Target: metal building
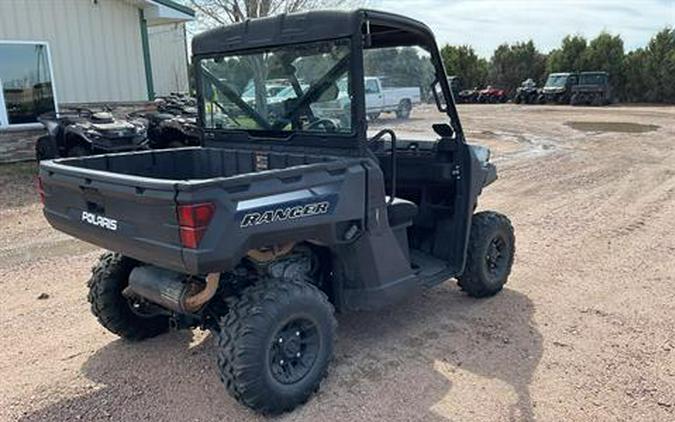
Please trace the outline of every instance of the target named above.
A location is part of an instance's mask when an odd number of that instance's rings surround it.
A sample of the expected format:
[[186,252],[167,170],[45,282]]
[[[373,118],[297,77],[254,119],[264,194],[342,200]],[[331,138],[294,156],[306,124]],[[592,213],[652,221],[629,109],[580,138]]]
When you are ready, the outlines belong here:
[[57,108],[59,104],[132,102],[150,100],[156,96],[178,91],[187,91],[188,85],[185,23],[195,18],[193,10],[170,0],[0,0],[0,130],[35,126],[37,114]]

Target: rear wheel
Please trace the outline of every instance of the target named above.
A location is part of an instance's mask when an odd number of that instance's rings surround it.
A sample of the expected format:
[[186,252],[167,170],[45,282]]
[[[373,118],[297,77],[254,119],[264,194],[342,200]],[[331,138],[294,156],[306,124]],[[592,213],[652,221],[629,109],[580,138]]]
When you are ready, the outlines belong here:
[[469,295],[473,297],[481,297],[492,296],[501,290],[506,282],[510,273],[515,253],[515,239],[512,225],[507,217],[495,212],[488,211],[478,213],[473,216],[469,241],[465,271],[458,279],[459,286]]
[[591,104],[593,106],[602,106],[605,102],[605,101],[602,94],[594,94]]
[[408,119],[410,116],[412,108],[412,106],[409,100],[402,100],[399,104],[397,111],[396,109],[396,114],[397,118],[402,119]]
[[169,330],[169,320],[167,316],[150,314],[144,316],[142,307],[135,308],[121,293],[127,286],[130,273],[138,263],[132,259],[116,253],[109,252],[102,255],[92,271],[92,276],[88,282],[89,291],[88,300],[91,305],[91,311],[97,318],[100,324],[109,331],[123,338],[130,340],[140,340],[159,335]]
[[333,315],[334,311],[325,294],[311,284],[298,281],[284,281],[277,279],[267,279],[259,282],[243,291],[241,296],[231,301],[227,315],[219,323],[217,351],[221,379],[232,396],[245,405],[257,411],[274,414],[288,411],[305,402],[318,387],[325,376],[333,353],[333,342],[336,323]]

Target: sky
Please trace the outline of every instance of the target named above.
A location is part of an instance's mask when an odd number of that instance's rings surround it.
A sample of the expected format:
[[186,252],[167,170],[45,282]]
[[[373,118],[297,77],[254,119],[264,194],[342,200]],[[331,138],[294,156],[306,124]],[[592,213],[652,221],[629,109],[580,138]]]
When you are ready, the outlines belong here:
[[439,44],[471,45],[479,56],[489,58],[496,47],[505,42],[512,43],[532,39],[540,51],[547,52],[559,46],[563,37],[569,34],[579,34],[591,39],[604,30],[614,35],[621,34],[626,51],[645,46],[655,33],[667,26],[675,27],[675,0],[524,0],[369,0],[367,7],[402,14],[422,21],[432,28]]

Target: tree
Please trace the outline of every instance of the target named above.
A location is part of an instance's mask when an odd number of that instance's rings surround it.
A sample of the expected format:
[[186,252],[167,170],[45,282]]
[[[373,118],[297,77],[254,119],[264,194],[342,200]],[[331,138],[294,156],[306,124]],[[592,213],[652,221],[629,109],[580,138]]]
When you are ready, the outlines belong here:
[[647,95],[649,91],[649,81],[647,69],[648,65],[648,53],[643,49],[638,49],[629,53],[624,57],[623,68],[624,76],[623,97],[626,101],[633,102],[647,101]]
[[538,51],[534,45],[533,40],[527,42],[522,42],[511,45],[505,44],[500,45],[494,52],[490,61],[489,78],[490,83],[507,90],[515,89],[525,79],[530,78],[541,83],[545,77],[546,61],[546,56]]
[[333,7],[349,7],[363,2],[356,0],[189,0],[191,4],[197,11],[199,24],[206,27],[220,26],[260,17],[270,16],[282,13],[290,13],[299,11]]
[[582,60],[582,66],[580,70],[585,71],[607,71],[610,75],[610,83],[614,91],[614,94],[620,97],[624,96],[623,90],[625,85],[624,78],[624,46],[623,41],[619,35],[613,36],[603,31],[589,43],[588,47],[584,50]]
[[547,73],[566,72],[577,72],[585,68],[584,57],[584,53],[587,47],[587,42],[585,38],[578,35],[573,36],[567,35],[562,41],[561,48],[555,49],[549,54],[547,62]]
[[650,41],[646,49],[647,60],[646,61],[646,76],[648,83],[647,99],[650,101],[667,102],[671,103],[675,102],[675,29],[670,28],[666,28],[654,36]]
[[364,51],[364,69],[367,76],[384,76],[383,83],[394,86],[414,86],[419,87],[423,98],[421,99],[426,100],[435,76],[435,72],[428,53],[424,52],[420,47],[409,47],[397,48],[387,48],[368,50]]
[[470,88],[484,86],[487,80],[488,72],[488,62],[484,59],[478,57],[475,53],[472,47],[466,45],[460,46],[452,46],[447,44],[441,48],[440,53],[448,75],[455,75],[460,77],[465,88]]

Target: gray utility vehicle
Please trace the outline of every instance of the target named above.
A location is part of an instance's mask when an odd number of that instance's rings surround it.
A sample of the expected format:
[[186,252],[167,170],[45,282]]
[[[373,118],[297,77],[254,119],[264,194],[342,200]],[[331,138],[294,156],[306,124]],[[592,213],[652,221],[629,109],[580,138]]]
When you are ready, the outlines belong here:
[[570,102],[571,105],[591,105],[596,106],[607,105],[612,102],[612,98],[611,87],[609,81],[609,73],[596,71],[594,72],[580,72],[578,84],[572,87]]
[[[507,279],[514,257],[514,233],[508,218],[493,211],[474,212],[481,190],[497,178],[487,148],[467,145],[433,34],[426,25],[403,16],[360,9],[352,12],[317,11],[258,19],[208,31],[193,38],[199,119],[203,132],[203,146],[42,161],[38,186],[44,201],[44,214],[53,227],[114,252],[103,254],[89,281],[91,309],[104,327],[125,339],[141,340],[175,328],[200,327],[214,331],[220,377],[233,397],[251,408],[267,413],[287,411],[306,401],[319,386],[333,354],[336,323],[334,311],[371,310],[408,298],[415,292],[455,277],[468,296],[483,297],[499,293]],[[367,138],[363,56],[365,50],[418,45],[428,52],[436,76],[431,89],[446,123],[434,124],[437,141],[401,140],[389,128]],[[268,116],[260,104],[250,105],[227,84],[229,72],[248,65],[257,67],[262,90],[266,73],[291,80],[299,95],[285,102],[283,115]],[[311,105],[337,97],[336,82],[347,76],[351,102],[340,120],[315,117]],[[308,85],[304,91],[297,81],[301,76]]]
[[569,104],[572,90],[572,87],[578,83],[578,73],[553,73],[549,75],[545,84],[541,91],[538,102],[541,104]]

